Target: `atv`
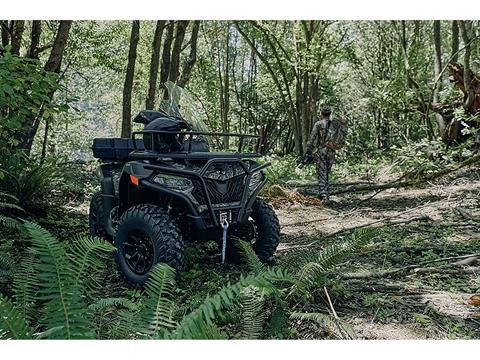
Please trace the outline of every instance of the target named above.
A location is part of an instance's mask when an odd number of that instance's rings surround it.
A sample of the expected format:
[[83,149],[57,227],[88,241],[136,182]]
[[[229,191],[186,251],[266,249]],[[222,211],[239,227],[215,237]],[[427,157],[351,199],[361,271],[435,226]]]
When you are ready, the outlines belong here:
[[[115,243],[118,268],[130,283],[140,287],[147,281],[149,272],[156,263],[163,262],[180,272],[184,266],[184,244],[189,241],[203,241],[216,240],[220,246],[222,259],[234,263],[240,262],[241,256],[234,239],[238,238],[249,243],[261,261],[265,262],[272,258],[278,245],[280,229],[278,219],[272,207],[257,195],[268,181],[263,171],[270,163],[259,164],[256,160],[262,156],[259,152],[260,137],[251,135],[197,131],[181,117],[162,111],[141,111],[133,122],[145,124],[144,131],[134,131],[131,138],[94,138],[92,148],[94,157],[101,161],[97,172],[101,183],[101,191],[92,196],[89,215],[89,228],[92,236],[101,236]],[[225,143],[232,147],[236,150],[225,151]],[[214,146],[223,146],[223,151],[214,151]]]

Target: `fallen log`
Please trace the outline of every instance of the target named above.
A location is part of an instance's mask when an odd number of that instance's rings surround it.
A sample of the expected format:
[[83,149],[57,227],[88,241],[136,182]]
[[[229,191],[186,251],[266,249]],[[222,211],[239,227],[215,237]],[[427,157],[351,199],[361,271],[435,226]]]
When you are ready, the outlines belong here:
[[[344,189],[333,189],[331,194],[334,195],[349,193],[377,191],[381,191],[389,189],[413,187],[423,183],[429,182],[457,171],[465,167],[480,163],[480,153],[458,164],[444,168],[444,169],[428,175],[424,177],[410,180],[402,180],[406,177],[404,175],[397,179],[384,184],[371,184],[348,187]],[[318,194],[305,190],[301,191],[311,195]]]

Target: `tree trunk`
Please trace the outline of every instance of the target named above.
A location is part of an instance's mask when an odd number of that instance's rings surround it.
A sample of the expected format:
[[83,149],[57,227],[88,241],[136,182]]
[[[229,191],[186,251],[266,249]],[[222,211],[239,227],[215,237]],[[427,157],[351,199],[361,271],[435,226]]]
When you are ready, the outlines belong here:
[[131,101],[134,77],[135,69],[135,65],[137,54],[137,47],[139,39],[140,23],[137,19],[132,22],[130,42],[126,72],[126,73],[123,91],[123,106],[122,117],[121,138],[129,138],[131,135],[131,131],[132,127],[131,122]]
[[471,49],[471,44],[470,44],[472,36],[471,34],[472,28],[472,21],[468,20],[460,21],[460,27],[463,41],[465,45],[464,64],[463,74],[466,97],[464,101],[464,109],[468,112],[475,99],[475,94],[472,85],[472,72],[470,67]]
[[63,57],[64,52],[71,27],[73,21],[66,20],[62,20],[60,23],[54,42],[49,58],[45,64],[44,69],[51,72],[59,73]]
[[170,21],[168,25],[167,24],[168,31],[165,38],[162,53],[162,61],[160,79],[160,87],[164,92],[163,98],[166,99],[168,98],[168,94],[163,87],[167,81],[169,77],[169,72],[171,57],[171,46],[173,41],[174,33],[174,22]]
[[197,58],[197,44],[198,36],[200,21],[194,21],[193,25],[192,30],[190,45],[190,53],[188,58],[185,63],[183,68],[181,77],[178,82],[178,86],[183,87],[188,83],[192,70]]
[[11,53],[15,55],[20,55],[20,51],[22,40],[23,34],[25,27],[25,21],[23,20],[14,20],[13,22],[11,40]]
[[458,21],[453,19],[452,24],[452,45],[451,62],[453,63],[457,63],[458,61],[459,40],[459,30]]
[[189,21],[179,21],[176,26],[175,39],[173,45],[169,70],[169,80],[175,84],[179,76],[180,54],[181,52],[187,26],[188,26]]
[[[442,84],[440,79],[437,79],[441,76],[442,64],[441,39],[441,25],[440,20],[435,20],[433,24],[434,42],[435,51],[434,72],[434,81],[438,80],[438,84],[433,93],[433,102],[438,104],[439,98],[439,93],[441,90]],[[446,126],[442,115],[438,113],[435,113],[436,120],[438,127],[438,135],[444,139]]]
[[[69,33],[71,28],[72,22],[71,20],[62,20],[59,25],[50,55],[43,69],[50,72],[59,73],[60,71],[61,65]],[[30,153],[32,145],[40,123],[40,121],[43,115],[43,110],[38,114],[30,114],[27,118],[22,128],[22,134],[20,137],[20,143],[19,148],[26,150],[27,153]],[[50,100],[55,95],[53,90],[49,95]]]
[[153,110],[155,105],[158,75],[160,60],[161,41],[166,21],[164,20],[158,20],[157,23],[154,37],[152,45],[152,53],[150,65],[149,83],[149,87],[146,102],[146,109]]
[[32,21],[31,37],[31,41],[29,49],[26,56],[29,58],[34,59],[39,59],[39,47],[41,32],[41,21],[39,20]]
[[10,36],[10,30],[9,21],[7,20],[1,20],[0,22],[1,32],[1,36],[2,46],[4,47],[9,44]]

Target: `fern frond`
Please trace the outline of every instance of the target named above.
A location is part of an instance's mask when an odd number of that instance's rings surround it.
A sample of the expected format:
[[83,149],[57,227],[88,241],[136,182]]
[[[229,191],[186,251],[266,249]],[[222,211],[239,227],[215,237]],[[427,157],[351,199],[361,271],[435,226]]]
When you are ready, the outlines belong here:
[[19,201],[19,199],[15,196],[9,193],[2,191],[0,191],[0,198],[2,201],[6,201],[7,199],[14,202],[15,203]]
[[21,207],[15,204],[6,202],[0,202],[0,210],[4,209],[17,210],[23,212],[24,212],[24,209]]
[[73,280],[76,274],[68,260],[65,249],[50,233],[36,224],[28,222],[24,225],[31,238],[31,250],[33,255],[39,260],[36,268],[40,285],[39,294],[38,299],[46,303],[42,311],[43,315],[40,321],[48,329],[63,327],[63,331],[53,334],[57,337],[69,339],[76,338],[85,338],[92,337],[88,318],[85,314],[85,305],[83,301],[83,294]]
[[175,278],[175,270],[166,264],[157,264],[150,272],[148,281],[145,286],[145,298],[142,307],[141,315],[142,321],[142,325],[139,332],[148,337],[152,337],[157,335],[162,330],[175,329],[176,323],[173,319],[174,302],[176,285]]
[[39,261],[31,256],[25,256],[22,260],[15,272],[13,281],[13,285],[15,304],[21,313],[24,319],[27,321],[31,320],[33,316],[33,309],[39,285],[36,268]]
[[135,310],[139,307],[130,300],[125,298],[104,298],[98,300],[92,304],[87,307],[91,312],[96,313],[103,311],[110,308],[119,308],[123,307],[129,310]]
[[321,313],[309,313],[293,312],[290,317],[292,319],[297,319],[305,321],[311,321],[315,322],[320,325],[331,334],[335,335],[337,337],[342,338],[346,338],[351,339],[355,337],[355,332],[352,326],[346,322],[340,319],[337,319],[333,316]]
[[263,332],[266,315],[265,310],[265,295],[258,287],[252,286],[248,286],[242,290],[243,298],[241,304],[242,309],[241,332],[240,337],[246,339],[258,339]]
[[110,253],[115,250],[114,246],[102,239],[96,237],[84,236],[74,238],[73,247],[67,258],[71,261],[74,275],[73,282],[74,286],[89,286],[94,278],[91,274],[98,274],[105,265],[105,261],[109,256]]
[[11,217],[0,214],[0,226],[3,227],[12,229],[16,229],[19,227],[20,223],[19,221]]
[[17,310],[9,299],[1,294],[0,295],[0,339],[27,339],[31,338],[32,330],[26,325],[25,320],[20,311]]
[[251,272],[255,274],[259,274],[264,271],[265,271],[266,267],[259,259],[255,252],[250,244],[236,237],[232,237],[232,241],[235,241],[235,245],[239,250],[247,265]]
[[326,274],[334,269],[338,265],[346,260],[362,246],[364,245],[366,241],[372,238],[373,231],[369,229],[362,229],[352,233],[351,238],[347,241],[341,244],[332,244],[327,246],[314,261],[311,261],[306,264],[299,270],[298,275],[299,281],[304,284],[306,288],[314,287],[324,283]]
[[169,334],[169,337],[179,339],[203,339],[208,338],[208,334],[205,330],[207,325],[212,324],[217,315],[234,304],[240,298],[242,290],[248,286],[255,286],[263,291],[270,292],[274,292],[275,287],[274,282],[286,282],[293,283],[294,281],[286,272],[281,269],[268,269],[261,274],[255,275],[241,276],[237,283],[228,285],[222,288],[218,293],[211,297],[207,297],[199,307],[185,316],[175,330]]

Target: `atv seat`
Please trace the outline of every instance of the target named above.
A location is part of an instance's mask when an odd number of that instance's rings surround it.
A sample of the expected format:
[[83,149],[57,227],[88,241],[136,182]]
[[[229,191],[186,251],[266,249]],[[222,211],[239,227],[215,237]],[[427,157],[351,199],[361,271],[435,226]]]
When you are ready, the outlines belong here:
[[[135,150],[133,139],[129,138],[95,138],[93,142],[92,148],[94,157],[102,160],[119,161],[127,161],[129,153]],[[136,147],[137,150],[146,150],[142,139],[135,139]]]

